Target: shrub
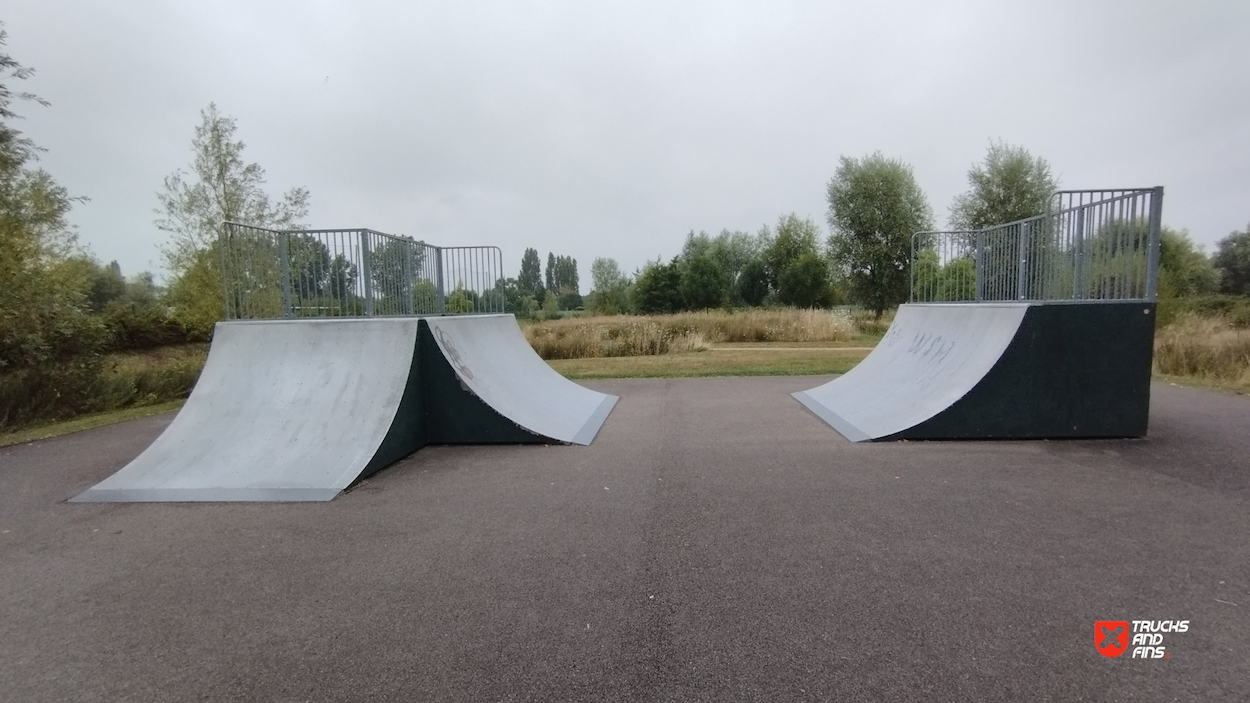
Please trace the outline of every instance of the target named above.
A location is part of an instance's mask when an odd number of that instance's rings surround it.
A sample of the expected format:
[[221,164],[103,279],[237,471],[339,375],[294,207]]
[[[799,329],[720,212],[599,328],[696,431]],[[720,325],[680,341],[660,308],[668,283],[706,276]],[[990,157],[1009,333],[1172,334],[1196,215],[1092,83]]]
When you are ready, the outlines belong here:
[[163,307],[153,304],[146,305],[116,300],[107,303],[102,316],[109,333],[110,347],[116,350],[130,350],[149,349],[162,346],[189,342],[187,331],[176,321],[171,318]]

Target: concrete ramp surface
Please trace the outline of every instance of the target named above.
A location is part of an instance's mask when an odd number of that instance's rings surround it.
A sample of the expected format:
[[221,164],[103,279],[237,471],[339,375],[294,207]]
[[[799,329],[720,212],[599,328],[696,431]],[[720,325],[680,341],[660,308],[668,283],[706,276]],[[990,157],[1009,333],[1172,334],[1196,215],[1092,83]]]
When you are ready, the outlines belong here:
[[311,501],[329,500],[364,473],[380,468],[374,460],[388,435],[404,433],[401,405],[414,363],[419,320],[415,318],[224,322],[217,325],[207,362],[190,397],[168,428],[144,452],[121,470],[72,500],[79,501]]
[[576,385],[555,372],[532,350],[511,315],[225,322],[217,325],[207,363],[190,398],[165,432],[133,462],[72,500],[78,502],[238,501],[328,501],[352,483],[430,444],[527,443],[590,443],[618,399]]
[[1155,307],[1150,302],[1078,303],[909,304],[901,306],[888,332],[872,353],[848,373],[819,387],[793,394],[796,399],[849,440],[1086,437],[1137,437],[1146,435]]
[[568,380],[555,371],[535,353],[511,315],[474,316],[430,318],[426,320],[433,339],[455,373],[460,383],[487,406],[520,427],[540,437],[560,442],[589,445],[617,401],[617,397],[592,391]]

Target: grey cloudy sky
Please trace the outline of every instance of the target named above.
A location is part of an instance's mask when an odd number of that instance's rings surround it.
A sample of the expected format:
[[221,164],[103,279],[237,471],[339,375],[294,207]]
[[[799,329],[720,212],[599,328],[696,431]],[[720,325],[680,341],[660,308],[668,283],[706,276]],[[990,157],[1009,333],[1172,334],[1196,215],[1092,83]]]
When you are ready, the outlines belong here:
[[1166,187],[1164,219],[1207,246],[1250,221],[1250,7],[1244,0],[1136,1],[668,2],[201,2],[8,0],[0,16],[9,32],[8,53],[38,73],[22,87],[51,101],[51,108],[20,104],[23,131],[49,150],[41,164],[74,193],[92,198],[72,213],[82,238],[101,260],[118,260],[126,273],[159,268],[162,235],[151,222],[163,176],[189,163],[192,132],[209,101],[237,120],[248,158],[265,166],[272,195],[299,184],[312,190],[311,225],[322,227],[366,226],[442,244],[498,244],[513,276],[526,246],[578,258],[585,292],[594,256],[615,257],[625,270],[677,253],[688,230],[755,230],[791,211],[825,224],[825,187],[842,155],[862,156],[876,150],[909,162],[942,225],[952,198],[966,187],[966,173],[994,138],[1021,145],[1048,159],[1065,188]]

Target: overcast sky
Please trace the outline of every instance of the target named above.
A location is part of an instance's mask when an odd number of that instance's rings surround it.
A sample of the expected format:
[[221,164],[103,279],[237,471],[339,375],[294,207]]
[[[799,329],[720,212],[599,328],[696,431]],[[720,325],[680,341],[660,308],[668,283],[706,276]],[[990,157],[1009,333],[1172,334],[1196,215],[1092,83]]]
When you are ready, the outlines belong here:
[[20,103],[21,129],[47,150],[41,164],[72,192],[91,198],[71,214],[83,240],[102,261],[119,260],[125,273],[161,267],[153,210],[163,176],[191,162],[190,140],[208,102],[236,119],[246,158],[265,167],[271,196],[297,185],[310,188],[313,227],[365,226],[445,245],[493,244],[502,247],[507,274],[515,276],[525,246],[577,258],[585,293],[593,257],[615,257],[628,272],[652,258],[674,256],[688,231],[756,230],[791,211],[826,225],[825,187],[842,155],[862,156],[877,150],[911,164],[940,224],[992,138],[1023,146],[1048,160],[1064,188],[1113,188],[1164,185],[1164,223],[1189,230],[1206,247],[1250,221],[1250,6],[1245,0],[961,2],[644,2],[200,2],[7,0],[0,15],[9,34],[7,53],[37,73],[21,87],[52,102],[50,109]]

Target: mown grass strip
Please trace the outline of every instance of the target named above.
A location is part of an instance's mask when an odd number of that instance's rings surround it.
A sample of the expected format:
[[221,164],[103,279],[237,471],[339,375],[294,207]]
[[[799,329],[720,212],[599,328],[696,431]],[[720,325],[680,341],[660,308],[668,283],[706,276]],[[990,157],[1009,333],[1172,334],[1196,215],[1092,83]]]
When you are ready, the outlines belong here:
[[866,355],[867,351],[831,354],[827,349],[817,349],[807,353],[777,353],[773,350],[759,349],[727,349],[722,351],[630,357],[612,357],[556,360],[548,362],[555,370],[570,379],[645,378],[740,376],[832,375],[846,373]]
[[4,447],[51,438],[80,431],[146,417],[177,410],[184,404],[185,400],[176,400],[158,404],[121,409],[86,415],[66,421],[50,423],[6,433],[0,434],[0,447]]

